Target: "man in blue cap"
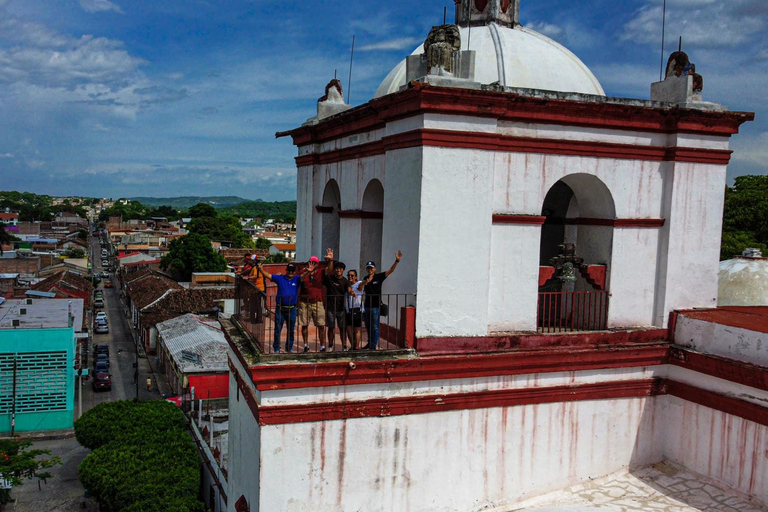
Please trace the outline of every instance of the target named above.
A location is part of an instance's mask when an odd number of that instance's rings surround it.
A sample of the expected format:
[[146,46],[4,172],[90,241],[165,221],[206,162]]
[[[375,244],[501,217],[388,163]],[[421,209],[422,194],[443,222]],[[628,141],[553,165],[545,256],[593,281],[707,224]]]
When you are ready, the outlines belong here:
[[275,274],[271,274],[264,270],[260,261],[256,263],[259,269],[266,278],[274,282],[277,286],[277,290],[275,308],[275,319],[273,349],[275,353],[279,353],[280,349],[280,337],[283,324],[287,322],[288,328],[285,350],[289,353],[292,352],[297,312],[296,308],[300,286],[301,277],[295,274],[296,268],[293,263],[289,263],[286,267],[286,271],[285,275]]
[[379,339],[379,327],[382,285],[385,279],[396,269],[399,262],[402,257],[402,252],[398,250],[396,254],[396,260],[386,272],[380,273],[376,273],[376,263],[373,261],[368,261],[366,265],[366,270],[368,275],[361,286],[364,290],[364,311],[363,316],[368,336],[368,344],[361,348],[365,349],[376,350]]

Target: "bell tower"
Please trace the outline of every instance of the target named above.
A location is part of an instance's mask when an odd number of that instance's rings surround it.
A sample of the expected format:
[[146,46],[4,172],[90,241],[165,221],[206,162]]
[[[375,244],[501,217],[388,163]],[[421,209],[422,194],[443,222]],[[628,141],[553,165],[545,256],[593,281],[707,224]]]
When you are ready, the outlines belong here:
[[484,25],[492,22],[511,27],[519,25],[519,4],[520,0],[454,0],[456,8],[456,24],[462,27]]

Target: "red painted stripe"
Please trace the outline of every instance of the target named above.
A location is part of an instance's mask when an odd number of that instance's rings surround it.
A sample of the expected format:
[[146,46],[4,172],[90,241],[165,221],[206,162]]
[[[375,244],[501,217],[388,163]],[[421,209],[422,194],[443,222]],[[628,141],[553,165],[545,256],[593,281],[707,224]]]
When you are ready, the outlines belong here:
[[318,364],[311,362],[293,364],[261,365],[250,368],[251,378],[258,390],[294,389],[399,382],[415,382],[432,380],[572,371],[650,366],[662,364],[666,361],[668,349],[666,341],[653,344],[620,347],[614,346],[555,348],[537,350],[494,353],[457,354],[441,357],[422,357],[410,359],[354,360],[354,369],[349,362],[341,361]]
[[291,131],[278,133],[277,136],[291,135],[295,145],[301,146],[383,128],[387,122],[428,112],[450,115],[465,115],[525,123],[553,124],[604,129],[658,133],[687,133],[729,135],[737,133],[741,124],[754,119],[754,112],[715,112],[662,108],[605,102],[576,101],[563,99],[534,97],[495,91],[479,91],[438,87],[422,84],[416,84],[410,88],[401,92],[384,96],[313,126],[301,127]]
[[515,224],[538,225],[544,224],[546,217],[541,216],[527,215],[503,214],[492,214],[492,222],[496,224]]
[[318,213],[333,213],[334,209],[333,207],[329,206],[325,206],[317,205],[315,208]]
[[754,422],[768,427],[768,408],[762,407],[758,405],[728,396],[705,390],[686,384],[670,380],[667,383],[667,391],[670,395],[716,410]]
[[338,214],[340,218],[372,219],[383,219],[383,212],[379,212],[359,210],[339,210]]
[[656,344],[667,339],[667,329],[648,329],[631,331],[605,331],[562,334],[525,334],[478,337],[439,337],[419,338],[416,345],[419,355],[453,355],[460,356],[468,354],[484,354],[508,350],[526,350],[558,347],[565,350],[567,346],[574,350],[596,347],[614,347],[623,346],[627,347],[638,344]]
[[380,155],[393,150],[429,146],[433,147],[458,148],[506,152],[563,155],[587,157],[657,161],[667,161],[705,163],[724,165],[728,164],[732,151],[726,150],[691,148],[672,148],[584,141],[505,136],[500,134],[428,129],[419,129],[385,137],[378,141],[321,153],[314,153],[297,157],[296,162],[298,167],[334,163]]
[[260,424],[265,425],[272,425],[371,417],[383,417],[458,410],[466,410],[524,405],[610,399],[616,399],[654,396],[663,393],[663,382],[658,379],[637,380],[579,385],[573,386],[556,386],[453,394],[401,397],[350,402],[260,407]]
[[646,218],[619,218],[615,219],[595,218],[588,218],[581,217],[577,218],[553,219],[548,219],[546,223],[549,224],[578,225],[589,225],[600,226],[621,227],[654,228],[663,227],[665,223],[665,219]]
[[687,369],[721,379],[755,388],[764,391],[768,391],[768,368],[760,366],[713,355],[705,354],[673,346],[670,350],[669,363]]

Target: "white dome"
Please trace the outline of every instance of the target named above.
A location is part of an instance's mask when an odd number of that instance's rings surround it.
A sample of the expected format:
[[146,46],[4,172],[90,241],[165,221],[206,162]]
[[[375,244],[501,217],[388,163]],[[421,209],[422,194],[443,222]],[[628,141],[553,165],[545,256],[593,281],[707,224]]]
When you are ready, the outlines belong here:
[[768,305],[768,259],[762,258],[737,258],[720,262],[719,271],[718,296],[718,306],[763,306]]
[[[460,27],[462,50],[476,50],[474,81],[483,84],[498,82],[503,86],[563,92],[571,92],[605,96],[604,92],[599,82],[587,67],[570,51],[558,43],[541,34],[521,26],[510,28],[494,23],[472,27],[470,35],[468,27]],[[395,92],[405,85],[406,75],[406,65],[404,59],[387,76],[377,90],[374,97],[378,97]],[[422,44],[411,55],[418,55],[424,52]]]

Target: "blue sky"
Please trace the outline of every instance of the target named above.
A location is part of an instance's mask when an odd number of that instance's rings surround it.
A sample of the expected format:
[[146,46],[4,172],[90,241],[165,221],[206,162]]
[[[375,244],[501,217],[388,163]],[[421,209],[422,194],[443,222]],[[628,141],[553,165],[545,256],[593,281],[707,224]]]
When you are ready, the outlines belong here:
[[[336,68],[346,88],[352,34],[357,40],[351,94],[353,106],[366,102],[389,70],[425,39],[431,26],[442,22],[443,7],[454,5],[452,0],[391,1],[329,0],[0,0],[0,190],[14,189],[46,194],[114,197],[198,195],[237,195],[251,199],[280,200],[295,198],[295,149],[288,139],[274,140],[275,132],[296,127],[315,113],[315,103]],[[705,82],[704,99],[724,104],[732,110],[753,110],[758,116],[731,140],[734,154],[728,176],[768,173],[768,114],[762,86],[768,83],[768,3],[764,0],[667,0],[667,53],[676,48],[678,35]],[[521,0],[521,23],[565,44],[592,69],[609,96],[649,98],[650,82],[658,80],[662,0]]]

